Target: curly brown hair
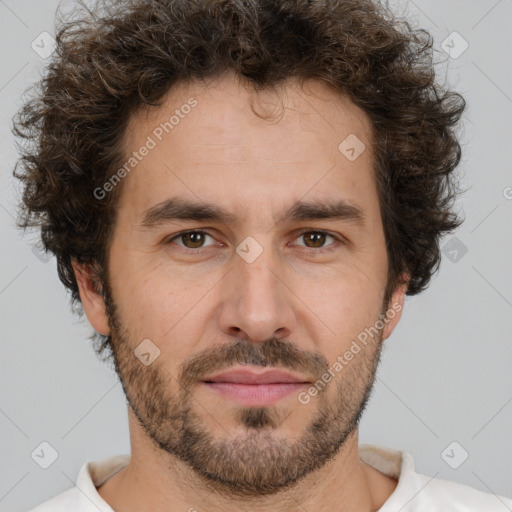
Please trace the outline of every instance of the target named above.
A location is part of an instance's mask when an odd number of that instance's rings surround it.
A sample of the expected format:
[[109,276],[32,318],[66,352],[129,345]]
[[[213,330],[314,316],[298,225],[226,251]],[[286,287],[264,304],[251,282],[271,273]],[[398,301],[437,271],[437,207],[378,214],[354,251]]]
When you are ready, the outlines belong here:
[[56,256],[59,278],[72,293],[72,305],[80,307],[80,298],[71,262],[72,258],[100,269],[105,268],[121,185],[101,200],[92,192],[109,180],[123,160],[122,142],[129,117],[139,108],[157,105],[177,81],[204,80],[230,70],[257,90],[275,87],[289,78],[321,80],[349,98],[369,116],[373,129],[374,165],[389,260],[388,292],[400,283],[404,271],[410,276],[406,293],[411,296],[425,289],[440,263],[439,237],[457,228],[462,222],[451,209],[459,191],[454,172],[462,153],[454,131],[466,105],[462,95],[444,89],[435,79],[432,36],[424,29],[413,29],[407,21],[398,19],[387,5],[366,0],[125,0],[113,2],[101,1],[92,10],[84,5],[83,15],[57,20],[56,51],[38,85],[37,95],[26,102],[13,121],[13,134],[29,142],[19,149],[21,155],[13,174],[25,183],[18,221],[19,227],[40,227],[43,246]]

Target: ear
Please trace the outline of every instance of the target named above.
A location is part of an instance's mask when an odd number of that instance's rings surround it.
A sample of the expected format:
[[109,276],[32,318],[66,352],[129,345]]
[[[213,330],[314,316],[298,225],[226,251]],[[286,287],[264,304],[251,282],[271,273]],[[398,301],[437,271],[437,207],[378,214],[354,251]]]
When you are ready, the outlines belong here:
[[104,300],[101,291],[101,287],[97,275],[97,271],[93,268],[91,264],[79,263],[74,259],[72,259],[72,265],[79,290],[81,302],[85,313],[90,323],[95,331],[107,337],[110,333]]
[[383,331],[382,341],[386,340],[391,334],[400,320],[402,313],[405,300],[405,296],[410,278],[409,274],[401,274],[401,281],[395,289],[390,299],[385,312],[385,325]]

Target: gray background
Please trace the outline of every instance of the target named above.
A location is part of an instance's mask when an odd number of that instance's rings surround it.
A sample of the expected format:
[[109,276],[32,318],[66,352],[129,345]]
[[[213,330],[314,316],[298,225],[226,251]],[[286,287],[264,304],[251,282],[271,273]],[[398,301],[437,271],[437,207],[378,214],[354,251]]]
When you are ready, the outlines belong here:
[[[460,168],[464,185],[471,188],[457,204],[467,220],[459,230],[441,243],[449,243],[440,270],[425,293],[407,300],[401,323],[387,342],[374,393],[361,424],[360,441],[408,450],[414,455],[418,472],[467,484],[485,491],[512,497],[512,350],[510,322],[512,310],[512,240],[509,229],[512,214],[512,177],[510,160],[512,101],[512,71],[511,0],[462,1],[418,0],[393,4],[414,23],[431,31],[444,62],[438,73],[466,98],[468,107],[462,132],[463,158]],[[72,486],[83,462],[130,451],[124,395],[112,368],[98,361],[87,340],[89,326],[72,315],[65,290],[57,278],[55,259],[41,260],[32,250],[36,234],[24,235],[14,228],[14,206],[19,192],[11,174],[17,155],[10,129],[12,116],[21,104],[23,90],[39,78],[45,60],[30,47],[43,30],[54,36],[54,16],[58,1],[0,0],[0,42],[2,65],[0,70],[1,144],[0,226],[2,246],[0,272],[1,350],[0,365],[0,511],[22,511]],[[43,440],[48,442],[58,451],[58,459],[45,471],[30,456]],[[456,30],[470,46],[456,59],[443,52],[441,42]],[[451,442],[457,441],[450,463],[461,461],[465,449],[470,457],[455,470],[441,456]]]

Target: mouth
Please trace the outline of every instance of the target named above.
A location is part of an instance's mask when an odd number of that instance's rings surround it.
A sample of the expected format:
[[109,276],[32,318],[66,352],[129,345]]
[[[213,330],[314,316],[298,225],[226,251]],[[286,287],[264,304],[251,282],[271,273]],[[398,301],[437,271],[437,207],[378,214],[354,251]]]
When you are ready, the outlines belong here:
[[311,384],[310,380],[283,370],[271,369],[260,373],[247,369],[233,369],[204,379],[202,383],[211,391],[226,398],[247,406],[258,406],[271,405]]

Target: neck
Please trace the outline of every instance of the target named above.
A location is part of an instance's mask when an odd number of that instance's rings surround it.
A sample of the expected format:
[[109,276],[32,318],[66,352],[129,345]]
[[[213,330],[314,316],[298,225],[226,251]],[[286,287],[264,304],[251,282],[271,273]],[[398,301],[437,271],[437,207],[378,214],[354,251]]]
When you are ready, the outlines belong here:
[[268,511],[287,512],[296,511],[298,507],[307,510],[333,510],[333,502],[337,512],[376,512],[385,502],[396,486],[396,481],[360,461],[358,447],[358,434],[357,430],[347,439],[335,458],[316,471],[306,476],[295,485],[274,495],[251,498],[243,498],[224,493],[212,487],[183,462],[157,448],[146,436],[137,422],[130,414],[131,462],[98,489],[99,494],[117,512],[132,512],[143,510],[158,512],[198,511],[202,510],[232,512],[243,510],[250,512]]

